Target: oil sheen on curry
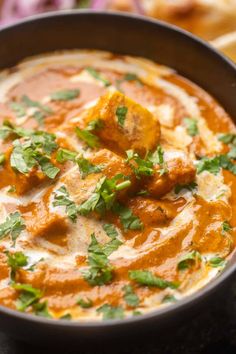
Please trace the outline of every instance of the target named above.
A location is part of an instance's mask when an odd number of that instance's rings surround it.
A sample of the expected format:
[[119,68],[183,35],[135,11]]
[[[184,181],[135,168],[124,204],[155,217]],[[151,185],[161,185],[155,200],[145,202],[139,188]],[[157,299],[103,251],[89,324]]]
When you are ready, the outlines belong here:
[[208,94],[170,69],[143,59],[95,51],[71,51],[32,58],[1,74],[0,89],[0,140],[1,144],[0,165],[0,305],[48,318],[86,321],[126,318],[143,314],[174,303],[203,287],[223,270],[234,249],[236,213],[236,132],[233,123],[222,107]]

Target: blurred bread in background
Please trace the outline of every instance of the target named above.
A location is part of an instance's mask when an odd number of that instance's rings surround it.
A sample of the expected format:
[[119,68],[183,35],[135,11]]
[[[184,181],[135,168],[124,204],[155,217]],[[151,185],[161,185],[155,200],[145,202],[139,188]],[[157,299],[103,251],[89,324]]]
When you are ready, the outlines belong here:
[[137,10],[146,15],[161,19],[181,27],[207,40],[211,40],[226,33],[233,31],[236,31],[236,0],[138,0],[134,1],[130,0],[115,0],[110,2],[110,9],[125,11],[132,11]]

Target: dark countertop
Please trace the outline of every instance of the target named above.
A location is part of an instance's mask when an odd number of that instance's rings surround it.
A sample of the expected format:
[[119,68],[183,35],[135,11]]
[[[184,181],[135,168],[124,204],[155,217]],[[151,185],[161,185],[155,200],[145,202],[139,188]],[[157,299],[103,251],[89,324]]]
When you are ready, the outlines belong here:
[[104,343],[104,350],[87,350],[79,347],[75,348],[67,348],[62,350],[50,348],[40,348],[13,340],[3,333],[0,333],[0,354],[61,354],[59,353],[68,354],[121,354],[196,354],[200,353],[205,354],[236,354],[236,278],[234,282],[223,294],[223,298],[218,299],[196,317],[186,323],[181,327],[177,328],[168,335],[168,338],[163,340],[157,336],[153,339],[144,337],[141,344],[135,345],[135,343],[129,345],[125,342],[120,350],[115,344],[107,348]]

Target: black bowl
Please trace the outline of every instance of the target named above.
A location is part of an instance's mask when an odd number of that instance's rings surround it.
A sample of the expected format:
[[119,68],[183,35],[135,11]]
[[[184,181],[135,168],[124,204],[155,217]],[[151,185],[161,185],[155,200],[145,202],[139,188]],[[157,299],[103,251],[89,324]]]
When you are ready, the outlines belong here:
[[[236,121],[236,66],[222,55],[217,52],[208,44],[186,32],[164,23],[135,16],[123,15],[116,13],[101,13],[85,11],[75,11],[71,12],[53,13],[29,19],[12,26],[0,30],[0,69],[10,67],[26,57],[56,50],[73,49],[80,48],[105,50],[117,53],[146,57],[175,69],[181,74],[198,84],[215,97],[232,117]],[[168,307],[143,315],[124,320],[117,320],[102,322],[92,322],[88,323],[50,320],[0,307],[0,329],[15,337],[28,341],[48,342],[53,343],[88,343],[120,338],[120,336],[135,335],[139,332],[146,333],[157,333],[170,327],[174,328],[182,321],[186,321],[187,317],[192,316],[201,309],[206,309],[217,294],[222,293],[236,270],[236,260],[234,255],[230,261],[223,273],[198,292]]]

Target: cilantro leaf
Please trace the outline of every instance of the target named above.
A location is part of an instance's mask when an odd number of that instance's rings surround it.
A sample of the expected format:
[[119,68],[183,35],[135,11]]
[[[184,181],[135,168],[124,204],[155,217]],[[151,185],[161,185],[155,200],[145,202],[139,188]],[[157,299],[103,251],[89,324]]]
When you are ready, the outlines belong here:
[[162,300],[162,303],[176,302],[177,300],[174,295],[165,295]]
[[226,260],[220,257],[212,257],[209,261],[210,266],[214,268],[219,267],[224,267],[226,264],[227,263]]
[[104,304],[104,305],[100,307],[96,310],[98,313],[103,315],[103,319],[105,320],[116,319],[123,319],[124,317],[124,312],[123,308],[119,306],[120,307],[114,307],[108,304]]
[[81,129],[78,127],[76,127],[76,130],[75,130],[78,137],[86,143],[89,147],[94,148],[99,146],[99,141],[98,137],[86,129]]
[[115,202],[116,196],[116,192],[120,190],[124,189],[130,186],[131,182],[127,180],[118,184],[119,180],[127,178],[121,174],[119,174],[113,177],[114,178],[109,179],[105,176],[100,179],[97,184],[94,192],[89,198],[78,207],[79,213],[82,215],[88,215],[90,212],[95,211],[99,213],[99,214],[103,214],[106,210],[110,210]]
[[104,124],[104,122],[100,119],[99,118],[94,120],[93,120],[89,122],[88,127],[87,125],[86,130],[91,131],[95,130],[99,130],[103,128]]
[[52,113],[52,109],[49,107],[40,103],[41,102],[31,100],[28,96],[24,95],[22,97],[22,102],[28,107],[35,107],[40,109],[45,112],[45,113],[50,114]]
[[13,281],[15,278],[16,271],[20,268],[26,266],[28,263],[28,257],[24,255],[21,251],[20,251],[12,254],[8,252],[6,252],[7,258],[7,263],[11,269],[11,271],[10,276]]
[[125,106],[121,106],[116,109],[116,115],[118,119],[118,122],[120,126],[124,127],[124,125],[127,113],[128,113],[128,108]]
[[26,115],[25,105],[23,103],[19,102],[10,102],[10,104],[9,105],[11,109],[15,112],[17,117],[22,117]]
[[222,233],[223,235],[228,232],[232,231],[232,228],[228,221],[224,221],[222,224]]
[[85,299],[79,298],[77,302],[77,304],[81,306],[83,308],[89,308],[93,306],[93,304],[92,300],[87,298]]
[[48,177],[51,179],[53,179],[57,176],[60,171],[60,169],[52,164],[48,158],[44,156],[37,158],[38,163],[41,168],[42,172]]
[[129,230],[127,229],[134,230],[140,230],[143,228],[143,224],[139,217],[135,216],[129,208],[122,205],[116,202],[113,208],[113,212],[114,212],[119,215],[120,219],[121,222],[125,230]]
[[180,285],[173,282],[167,281],[161,278],[156,276],[149,271],[147,270],[133,270],[129,271],[129,276],[131,280],[133,280],[142,285],[144,285],[152,287],[156,287],[162,289],[169,287],[173,289],[175,289]]
[[124,286],[122,290],[123,290],[125,294],[124,293],[124,298],[128,306],[132,307],[136,307],[138,306],[140,301],[139,300],[138,296],[135,294],[131,285],[128,285]]
[[175,187],[175,193],[178,194],[184,189],[188,190],[189,191],[194,192],[198,186],[196,182],[192,182],[190,183],[185,185],[181,185],[177,184]]
[[221,155],[211,158],[204,158],[201,160],[199,162],[197,166],[197,173],[199,174],[206,170],[215,175],[217,175],[220,171],[221,168],[228,170],[234,174],[236,174],[236,166],[235,164],[231,162],[230,158],[226,155]]
[[19,212],[13,212],[15,213],[11,213],[6,219],[6,221],[1,224],[0,225],[0,239],[2,239],[6,236],[10,234],[14,245],[18,236],[20,235],[21,231],[25,229],[25,224]]
[[67,313],[62,316],[58,318],[61,320],[71,320],[72,319],[72,315],[69,313]]
[[79,168],[82,178],[84,178],[88,175],[93,173],[97,173],[101,172],[102,168],[102,166],[97,165],[93,165],[93,164],[89,162],[90,161],[86,159],[82,156],[81,156],[76,159],[76,163],[78,164]]
[[65,186],[61,186],[56,192],[54,197],[53,206],[66,206],[66,213],[73,223],[74,222],[76,221],[77,217],[78,210],[76,205],[74,201],[71,200],[68,192]]
[[82,274],[85,280],[92,286],[99,285],[107,284],[112,278],[112,268],[109,263],[107,256],[104,251],[102,245],[98,243],[94,233],[91,236],[91,242],[88,248],[88,263],[90,267],[89,269],[85,270],[82,271]]
[[160,167],[159,175],[161,176],[164,174],[168,173],[168,170],[167,165],[164,159],[164,152],[161,146],[159,145],[154,152],[148,154],[148,160],[152,162],[154,166],[155,165],[159,165]]
[[179,270],[183,270],[192,267],[190,266],[196,263],[196,262],[201,261],[201,257],[200,253],[194,250],[186,254],[182,257],[180,259],[177,266]]
[[11,167],[23,174],[29,173],[33,167],[39,165],[41,168],[43,173],[53,180],[60,171],[60,169],[52,164],[47,156],[43,155],[50,153],[57,148],[57,144],[55,142],[55,135],[44,132],[36,132],[35,134],[31,134],[31,136],[25,138],[23,142],[20,140],[15,140],[13,143],[13,150],[10,157],[10,161]]
[[69,150],[67,150],[69,149],[59,148],[56,155],[56,160],[60,163],[65,163],[67,161],[75,161],[75,159],[77,155],[77,153]]
[[128,150],[126,151],[127,159],[124,161],[129,164],[129,165],[132,169],[138,178],[141,174],[142,175],[150,176],[154,174],[153,163],[150,159],[142,159],[137,153],[132,150]]
[[111,85],[111,83],[105,78],[95,69],[91,67],[87,67],[86,70],[91,76],[100,81],[104,84],[105,87],[107,87]]
[[80,90],[78,89],[68,89],[66,90],[62,90],[52,93],[50,97],[51,97],[52,100],[57,101],[67,101],[72,100],[78,97],[80,93]]
[[105,231],[107,235],[113,239],[117,237],[118,237],[118,233],[115,227],[113,226],[115,225],[109,224],[104,224],[103,226],[103,230]]
[[198,123],[197,125],[197,120],[192,118],[185,118],[184,121],[184,123],[186,126],[187,131],[190,136],[195,136],[199,134]]
[[47,301],[43,301],[45,302],[37,302],[33,304],[33,310],[35,314],[35,315],[48,318],[52,318],[52,317],[49,312],[48,310],[48,306]]
[[236,144],[236,134],[232,133],[226,133],[224,134],[220,134],[218,138],[218,140],[224,143],[225,144],[234,144],[232,145]]
[[16,283],[12,284],[12,286],[14,289],[20,292],[20,294],[17,300],[16,304],[17,310],[22,311],[24,311],[30,306],[36,302],[40,301],[39,300],[42,296],[42,292],[38,289],[32,287],[31,285],[27,284],[17,284]]

